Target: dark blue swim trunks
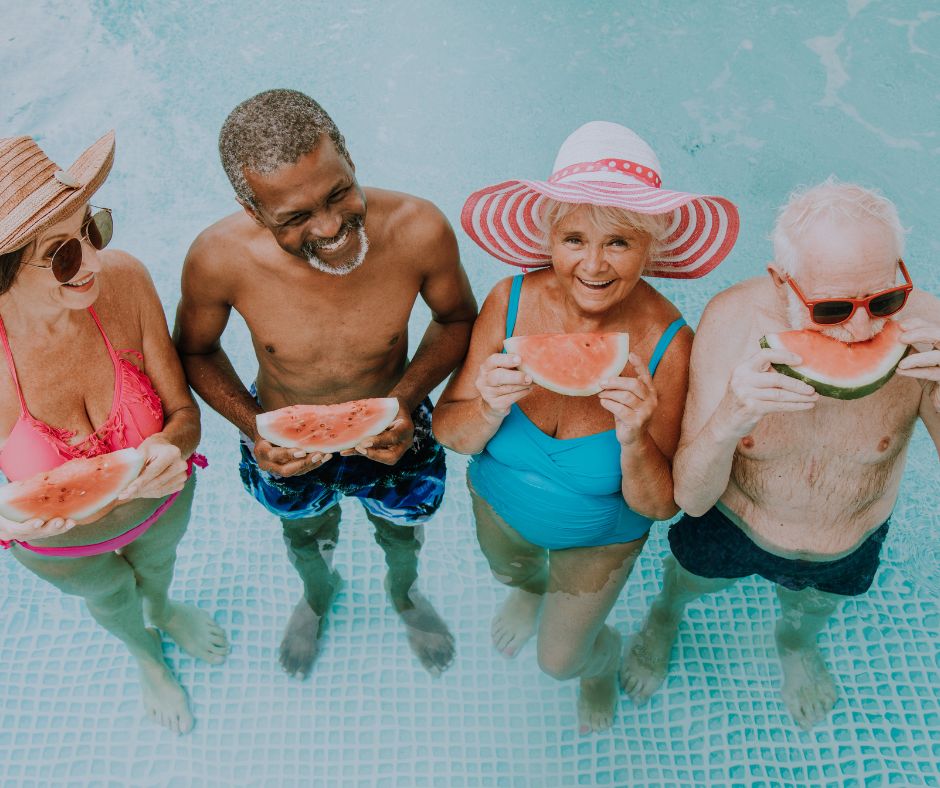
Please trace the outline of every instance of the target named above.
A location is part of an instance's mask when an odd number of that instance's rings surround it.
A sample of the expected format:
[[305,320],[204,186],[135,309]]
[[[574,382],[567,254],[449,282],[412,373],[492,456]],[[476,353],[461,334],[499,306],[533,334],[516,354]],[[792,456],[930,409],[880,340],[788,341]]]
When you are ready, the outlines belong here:
[[850,554],[832,561],[815,561],[781,557],[759,547],[720,509],[713,507],[700,518],[686,514],[669,529],[668,538],[673,555],[682,567],[695,575],[708,578],[740,578],[756,574],[789,589],[798,591],[807,588],[848,596],[862,595],[870,588],[880,562],[880,552],[888,531],[888,520],[875,530]]
[[252,453],[251,445],[245,435],[241,437],[240,475],[245,488],[270,512],[283,519],[298,519],[318,516],[336,505],[343,496],[357,497],[370,513],[396,525],[413,526],[428,520],[439,507],[444,494],[446,470],[444,449],[434,438],[431,429],[431,415],[433,407],[428,398],[412,414],[414,425],[414,443],[395,466],[386,465],[358,455],[345,457],[337,454],[319,468],[299,476],[283,477],[260,469]]

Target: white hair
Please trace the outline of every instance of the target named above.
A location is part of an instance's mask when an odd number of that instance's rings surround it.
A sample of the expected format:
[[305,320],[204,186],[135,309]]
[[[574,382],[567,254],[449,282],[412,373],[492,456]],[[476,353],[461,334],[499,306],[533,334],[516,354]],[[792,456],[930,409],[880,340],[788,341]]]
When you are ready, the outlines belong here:
[[786,204],[779,211],[771,236],[776,264],[786,273],[794,275],[799,262],[796,242],[803,233],[818,220],[824,218],[840,218],[881,224],[893,240],[895,258],[903,257],[905,230],[901,224],[895,205],[877,191],[854,184],[840,182],[833,175],[814,187],[803,187],[791,193]]

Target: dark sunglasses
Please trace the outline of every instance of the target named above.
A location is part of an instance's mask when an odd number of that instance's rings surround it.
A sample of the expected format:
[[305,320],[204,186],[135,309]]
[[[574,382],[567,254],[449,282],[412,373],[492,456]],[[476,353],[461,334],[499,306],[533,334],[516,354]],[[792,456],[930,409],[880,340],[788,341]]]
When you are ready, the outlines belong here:
[[849,321],[859,307],[864,307],[872,318],[883,318],[896,313],[903,308],[914,286],[902,259],[897,260],[906,284],[881,291],[861,299],[846,298],[838,299],[807,299],[792,279],[788,275],[786,281],[809,310],[811,319],[815,324],[830,326],[840,324]]
[[67,239],[52,252],[49,264],[43,264],[27,262],[21,263],[33,267],[51,269],[56,280],[61,283],[69,282],[80,271],[82,263],[82,240],[86,241],[96,250],[102,250],[107,246],[113,236],[113,223],[111,209],[88,206],[94,211],[83,223],[80,230],[80,236]]

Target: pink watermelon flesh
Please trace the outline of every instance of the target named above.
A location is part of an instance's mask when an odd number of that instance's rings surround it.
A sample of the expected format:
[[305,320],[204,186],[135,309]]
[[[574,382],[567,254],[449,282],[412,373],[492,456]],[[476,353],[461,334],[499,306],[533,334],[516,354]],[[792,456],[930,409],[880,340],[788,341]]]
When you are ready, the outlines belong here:
[[367,437],[374,436],[384,431],[395,418],[400,407],[397,398],[371,398],[330,405],[294,405],[257,415],[256,420],[258,433],[274,445],[306,451],[335,452],[354,447]]
[[595,394],[601,390],[600,382],[620,375],[626,365],[629,354],[629,338],[626,332],[598,332],[594,333],[546,334],[509,337],[504,342],[505,351],[521,356],[522,362],[520,368],[530,376],[540,386],[563,395],[584,396]]
[[0,488],[0,515],[15,522],[23,522],[36,518],[46,521],[58,517],[80,520],[90,517],[112,502],[139,475],[144,463],[144,452],[132,448],[93,457],[73,459],[51,470],[24,480],[17,481]]
[[779,364],[773,365],[778,371],[809,383],[820,395],[841,399],[857,399],[875,392],[892,377],[900,361],[911,349],[899,341],[902,330],[896,322],[889,320],[881,331],[869,340],[845,343],[814,330],[800,330],[768,335],[761,340],[762,347],[781,348],[794,352],[802,358],[802,364],[795,367]]

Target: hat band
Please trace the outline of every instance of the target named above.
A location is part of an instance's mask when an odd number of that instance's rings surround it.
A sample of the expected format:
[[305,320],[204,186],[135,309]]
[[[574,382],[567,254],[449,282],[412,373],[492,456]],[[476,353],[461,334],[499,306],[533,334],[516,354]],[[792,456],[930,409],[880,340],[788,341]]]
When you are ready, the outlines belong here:
[[554,183],[576,174],[588,172],[621,172],[633,178],[637,179],[654,188],[661,188],[661,178],[655,170],[646,166],[629,160],[621,159],[606,158],[591,162],[587,162],[572,164],[552,174],[548,182]]

